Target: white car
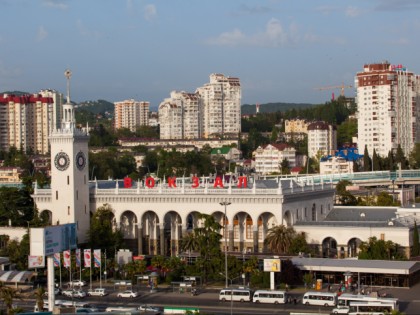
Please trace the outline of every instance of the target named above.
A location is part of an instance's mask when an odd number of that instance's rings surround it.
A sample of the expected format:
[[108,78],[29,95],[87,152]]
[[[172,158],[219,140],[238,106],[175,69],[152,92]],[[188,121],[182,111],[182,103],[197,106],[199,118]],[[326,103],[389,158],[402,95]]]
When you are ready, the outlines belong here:
[[350,310],[348,306],[338,306],[332,310],[332,314],[348,314]]
[[62,295],[69,297],[78,298],[82,298],[86,297],[86,292],[85,292],[81,290],[75,290],[71,289],[73,290],[66,290],[62,291]]
[[105,288],[96,288],[92,290],[88,290],[87,295],[90,296],[104,296],[108,294],[108,293]]
[[138,296],[138,293],[131,290],[126,290],[117,294],[117,297],[132,298],[134,298]]
[[77,286],[82,287],[80,286],[85,286],[88,284],[84,281],[78,280],[74,280],[67,283],[68,287],[73,287]]
[[163,310],[159,308],[154,306],[144,305],[140,305],[138,309],[141,312],[150,312],[159,313]]

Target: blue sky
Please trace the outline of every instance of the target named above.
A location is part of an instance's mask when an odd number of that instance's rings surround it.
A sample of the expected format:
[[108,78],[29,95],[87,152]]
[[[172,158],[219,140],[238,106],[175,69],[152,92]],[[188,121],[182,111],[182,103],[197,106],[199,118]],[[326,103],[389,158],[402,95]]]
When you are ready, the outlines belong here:
[[[105,99],[112,102],[132,98],[151,102],[151,106],[155,107],[174,90],[194,92],[196,88],[208,82],[210,73],[219,73],[240,78],[242,87],[242,104],[275,102],[323,103],[329,100],[332,92],[339,94],[339,90],[317,90],[321,86],[353,85],[356,72],[361,71],[365,63],[387,60],[394,64],[402,64],[415,73],[420,73],[419,57],[420,45],[420,0],[355,0],[351,1],[281,0],[200,0],[0,0],[0,91],[15,90],[34,92],[44,88],[52,88],[65,93],[66,86],[64,72],[66,68],[72,69],[71,94],[73,101]],[[354,96],[354,89],[346,89],[346,95]]]

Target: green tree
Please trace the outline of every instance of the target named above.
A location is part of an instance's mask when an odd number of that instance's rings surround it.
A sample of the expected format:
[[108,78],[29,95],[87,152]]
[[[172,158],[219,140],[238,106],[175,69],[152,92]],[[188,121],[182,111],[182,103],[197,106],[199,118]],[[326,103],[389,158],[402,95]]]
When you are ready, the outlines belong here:
[[380,165],[381,163],[379,162],[381,162],[380,158],[377,154],[375,148],[373,151],[372,161],[373,167],[373,171],[379,171],[381,169]]
[[392,196],[388,193],[384,191],[383,191],[378,194],[376,204],[378,206],[392,206],[394,205],[393,196]]
[[15,239],[9,241],[6,247],[1,250],[1,254],[9,257],[11,263],[16,264],[16,268],[19,270],[26,270],[28,266],[28,257],[30,250],[29,239],[29,235],[25,234],[20,242]]
[[412,169],[420,169],[420,143],[415,143],[414,147],[412,151],[409,156],[409,164]]
[[370,171],[371,171],[371,159],[370,159],[367,147],[367,145],[365,145],[364,153],[363,158],[363,171],[367,172]]
[[411,255],[415,257],[420,255],[420,250],[419,237],[419,233],[416,221],[414,221],[413,234],[413,244],[412,251]]
[[397,148],[397,150],[395,156],[395,161],[396,163],[401,165],[401,169],[406,170],[404,169],[408,169],[408,161],[405,156],[400,144],[399,144]]
[[295,232],[293,227],[287,227],[283,225],[279,225],[273,227],[268,230],[267,235],[264,241],[272,253],[281,255],[284,254],[288,254],[290,250],[290,247],[295,236]]
[[35,291],[34,293],[36,305],[37,305],[39,311],[41,312],[44,308],[44,295],[46,291],[45,290],[43,287],[38,287]]
[[198,250],[199,246],[198,239],[194,232],[195,231],[188,233],[184,234],[184,235],[182,238],[180,247],[182,251],[188,252],[192,252]]
[[113,225],[114,220],[114,216],[112,206],[105,204],[98,208],[92,217],[91,220],[90,228],[88,232],[88,243],[91,248],[95,248],[105,250],[109,253],[111,253],[120,248],[123,242],[122,232]]
[[275,126],[274,126],[271,133],[270,141],[271,143],[275,143],[278,139],[278,128]]
[[123,269],[126,273],[128,279],[130,279],[134,282],[136,278],[136,275],[140,275],[145,273],[147,269],[146,262],[147,261],[141,260],[136,260],[123,265]]
[[290,164],[288,160],[288,158],[287,160],[286,158],[282,160],[280,164],[281,174],[290,174],[291,169],[290,168]]
[[13,313],[13,300],[19,297],[19,295],[18,291],[14,288],[6,286],[2,286],[1,288],[0,286],[0,297],[6,307],[7,311],[7,314],[10,315]]
[[222,226],[217,222],[213,216],[205,214],[199,214],[198,218],[203,221],[202,226],[195,228],[194,232],[197,237],[199,252],[200,256],[197,258],[197,265],[201,270],[204,283],[206,283],[210,274],[218,274],[222,268],[221,269],[222,264],[220,244],[221,237],[220,231]]
[[292,240],[291,245],[290,243],[289,253],[293,255],[296,255],[300,253],[310,253],[311,251],[306,239],[306,233],[304,232],[299,232],[301,233],[296,233],[296,234]]
[[407,258],[402,254],[398,250],[399,245],[390,241],[379,240],[375,237],[370,237],[367,242],[361,242],[359,248],[360,250],[358,256],[359,259],[380,260],[404,260]]

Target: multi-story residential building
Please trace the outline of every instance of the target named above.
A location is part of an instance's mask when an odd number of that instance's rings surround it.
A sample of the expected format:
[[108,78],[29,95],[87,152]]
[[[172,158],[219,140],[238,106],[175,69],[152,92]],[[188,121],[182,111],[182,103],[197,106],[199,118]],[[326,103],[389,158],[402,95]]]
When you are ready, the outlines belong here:
[[379,156],[387,156],[390,151],[394,151],[400,146],[407,157],[413,148],[414,144],[420,140],[420,128],[416,128],[417,121],[415,120],[419,117],[420,99],[420,77],[414,74],[401,65],[393,66],[387,61],[371,64],[365,64],[362,72],[358,72],[355,79],[355,84],[357,91],[358,145],[360,151],[363,151],[366,146],[371,157],[374,149]]
[[285,120],[285,133],[303,133],[307,134],[309,122],[307,121],[308,120],[296,118],[298,119]]
[[40,90],[39,94],[43,97],[47,97],[52,98],[53,102],[52,113],[52,127],[53,129],[57,129],[60,127],[62,118],[62,107],[64,103],[64,99],[63,94],[58,92],[58,91],[50,89],[43,89],[45,90]]
[[347,160],[344,158],[336,156],[331,156],[321,159],[320,164],[320,174],[344,174],[353,173],[353,166],[354,162],[350,160]]
[[140,126],[148,126],[149,112],[150,102],[144,101],[136,101],[133,99],[129,99],[131,100],[127,100],[114,103],[115,119],[115,129],[126,128],[133,132]]
[[284,123],[285,127],[285,132],[283,132],[279,133],[278,139],[281,141],[285,142],[296,141],[300,141],[306,139],[308,131],[307,128],[309,124],[308,120],[296,118],[298,119],[287,120],[286,119]]
[[270,144],[258,147],[253,153],[255,160],[255,169],[256,173],[262,174],[281,173],[281,164],[283,160],[287,159],[290,167],[296,166],[296,149],[286,144],[281,144]]
[[327,123],[320,121],[316,121],[318,122],[313,122],[308,125],[308,155],[312,158],[318,155],[324,156],[332,154],[337,148],[336,131],[336,127]]
[[215,138],[223,136],[237,137],[241,130],[240,112],[241,110],[241,88],[239,78],[226,77],[222,74],[210,74],[210,82],[201,87],[197,88],[196,93],[200,94],[200,111],[202,128],[201,137],[206,138]]
[[0,149],[6,151],[13,147],[27,151],[30,150],[36,153],[44,154],[49,152],[49,135],[55,127],[54,113],[58,110],[54,109],[55,105],[53,98],[48,96],[44,97],[39,94],[17,96],[13,95],[4,94],[0,96]]
[[200,138],[201,123],[199,108],[199,95],[197,94],[184,92],[172,91],[170,97],[164,100],[159,106],[160,139],[195,139]]

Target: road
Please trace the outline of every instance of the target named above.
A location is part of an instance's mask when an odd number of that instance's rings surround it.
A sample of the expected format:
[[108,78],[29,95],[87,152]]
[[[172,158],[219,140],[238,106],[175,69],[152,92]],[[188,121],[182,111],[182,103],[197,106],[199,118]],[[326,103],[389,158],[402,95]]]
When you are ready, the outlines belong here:
[[[233,314],[254,314],[258,315],[267,314],[290,314],[290,312],[299,312],[329,314],[333,308],[327,307],[323,307],[307,306],[300,303],[302,298],[303,292],[291,292],[292,298],[296,298],[297,304],[287,304],[281,305],[244,303],[236,302],[222,302],[218,300],[218,289],[203,289],[198,296],[193,296],[189,293],[180,293],[169,288],[162,288],[155,292],[151,293],[149,289],[145,287],[136,290],[140,291],[140,296],[136,298],[117,298],[117,291],[112,286],[108,286],[110,294],[104,297],[88,297],[81,299],[72,299],[75,301],[87,303],[91,304],[103,311],[109,306],[116,306],[137,307],[143,304],[158,306],[171,306],[194,307],[199,308],[203,313],[210,314],[226,315]],[[418,314],[420,307],[419,291],[420,285],[408,289],[394,289],[388,290],[392,295],[400,299],[400,310],[408,314]],[[33,310],[35,302],[34,298],[29,297],[22,300],[17,300],[15,304],[20,306],[27,310]],[[71,298],[66,298],[58,295],[55,299],[66,300],[71,300]]]

